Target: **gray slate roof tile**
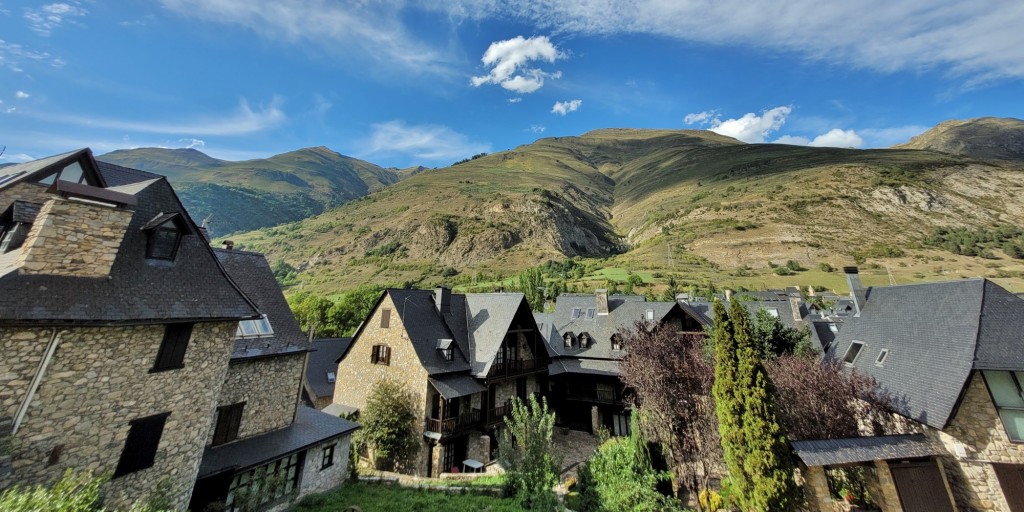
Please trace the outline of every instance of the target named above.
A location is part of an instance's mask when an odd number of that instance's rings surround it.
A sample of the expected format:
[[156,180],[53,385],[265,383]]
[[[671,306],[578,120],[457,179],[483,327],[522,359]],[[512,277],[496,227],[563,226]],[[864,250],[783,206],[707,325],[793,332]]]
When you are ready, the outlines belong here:
[[[334,395],[335,382],[329,382],[327,378],[327,372],[336,372],[338,368],[337,361],[348,348],[353,338],[326,338],[326,339],[313,339],[312,350],[309,355],[306,375],[307,381],[315,394],[321,397]],[[336,380],[341,378],[336,375]]]
[[798,457],[808,466],[820,466],[846,464],[852,463],[925,457],[944,454],[944,449],[937,443],[921,434],[899,435],[837,439],[792,441],[792,446]]

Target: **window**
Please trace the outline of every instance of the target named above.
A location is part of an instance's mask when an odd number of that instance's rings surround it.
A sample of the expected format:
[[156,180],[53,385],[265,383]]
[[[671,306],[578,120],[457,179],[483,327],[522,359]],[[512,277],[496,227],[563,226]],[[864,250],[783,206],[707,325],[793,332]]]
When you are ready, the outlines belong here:
[[266,315],[262,315],[261,318],[253,320],[244,320],[240,321],[236,332],[236,338],[247,338],[273,336],[274,332]]
[[188,343],[192,332],[193,324],[169,324],[165,326],[165,332],[154,366],[150,371],[150,373],[183,368],[183,362]]
[[647,309],[645,313],[645,319],[649,321],[653,321],[654,319],[654,310],[652,309]]
[[[235,506],[235,497],[238,492],[258,498],[261,502],[253,505],[260,505],[282,497],[296,490],[301,472],[300,469],[304,461],[305,452],[303,451],[250,470],[236,474],[230,484],[225,502],[225,510],[233,512],[240,510],[240,507]],[[265,490],[259,487],[271,484],[273,488]]]
[[580,348],[588,348],[590,344],[590,338],[588,334],[586,333],[582,333],[579,337],[579,344]]
[[852,342],[845,355],[843,360],[846,365],[853,365],[864,346],[864,343],[856,341]]
[[837,334],[839,331],[837,324],[833,323],[829,323],[828,326],[829,330],[834,334]]
[[330,383],[335,383],[336,381],[336,372],[327,372],[327,381]]
[[160,441],[166,420],[170,412],[133,420],[129,422],[130,427],[121,456],[113,476],[115,478],[148,468],[153,466],[157,449]]
[[448,361],[452,361],[454,356],[453,347],[453,339],[439,339],[437,347],[440,355],[444,360]]
[[336,446],[337,445],[334,444],[324,447],[322,457],[321,471],[333,466],[334,460],[334,455]]
[[372,350],[371,361],[373,364],[388,365],[390,364],[390,347],[380,344],[382,345],[374,345]]
[[151,259],[174,260],[179,245],[181,234],[179,230],[174,226],[172,222],[150,230],[148,234],[146,257]]
[[237,439],[245,402],[219,407],[218,410],[217,420],[212,445],[215,446],[236,440]]
[[779,310],[776,308],[765,308],[767,312],[771,317],[775,318],[779,318]]
[[622,337],[618,334],[613,334],[611,337],[612,350],[622,350]]
[[994,371],[984,370],[983,374],[1009,439],[1016,442],[1024,442],[1024,371]]
[[580,318],[582,309],[578,307],[577,308],[573,308],[571,317],[572,319],[576,319]]
[[391,309],[386,308],[381,311],[380,328],[389,328],[390,321]]
[[587,319],[592,321],[595,317],[595,313],[596,309],[594,308],[588,308],[587,311]]
[[876,359],[875,365],[882,366],[886,358],[889,351],[888,349],[882,349]]
[[563,335],[564,347],[564,348],[571,349],[573,346],[573,335],[571,332],[567,332],[567,333]]

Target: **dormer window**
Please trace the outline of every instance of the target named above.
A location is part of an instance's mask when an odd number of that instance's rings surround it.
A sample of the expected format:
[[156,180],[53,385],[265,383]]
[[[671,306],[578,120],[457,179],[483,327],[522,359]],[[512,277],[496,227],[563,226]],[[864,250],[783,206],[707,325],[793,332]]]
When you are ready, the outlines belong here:
[[179,248],[182,235],[191,233],[187,223],[180,213],[160,213],[146,224],[142,229],[147,232],[147,239],[146,258],[152,259],[173,261]]
[[589,334],[585,333],[581,333],[579,336],[579,344],[580,348],[588,348],[590,345],[590,338]]
[[623,342],[622,344],[622,339],[621,335],[617,334],[613,334],[611,337],[611,342],[612,350],[622,350]]
[[563,335],[564,347],[565,348],[569,349],[573,348],[573,339],[574,337],[572,332],[568,332]]
[[262,315],[259,319],[249,320],[244,320],[239,322],[236,332],[236,338],[248,338],[272,336],[274,332],[266,315]]
[[438,342],[438,351],[442,358],[446,361],[452,361],[454,356],[453,345],[453,339],[439,339]]
[[647,321],[653,321],[654,319],[654,310],[652,309],[647,309],[645,313],[645,317]]
[[327,372],[327,382],[331,383],[335,383],[336,381],[336,372]]

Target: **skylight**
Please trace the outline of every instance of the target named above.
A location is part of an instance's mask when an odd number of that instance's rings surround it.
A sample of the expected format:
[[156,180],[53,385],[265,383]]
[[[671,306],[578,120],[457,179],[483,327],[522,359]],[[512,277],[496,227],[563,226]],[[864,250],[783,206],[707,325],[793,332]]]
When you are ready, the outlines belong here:
[[588,308],[587,313],[587,319],[592,321],[595,317],[595,313],[596,309],[594,308]]
[[253,320],[243,320],[239,322],[236,332],[236,338],[248,338],[272,336],[274,332],[266,315],[262,315],[261,318]]
[[336,372],[327,372],[327,382],[332,383],[336,382]]
[[886,358],[889,351],[888,349],[882,349],[879,354],[876,360],[875,364],[879,366],[882,366]]
[[576,319],[580,318],[582,309],[577,307],[578,308],[574,308],[573,307],[571,319]]
[[864,342],[855,341],[852,342],[845,355],[843,359],[845,364],[849,365],[853,365],[862,350],[864,346]]
[[775,318],[779,318],[779,310],[776,308],[766,308],[767,311],[769,315]]

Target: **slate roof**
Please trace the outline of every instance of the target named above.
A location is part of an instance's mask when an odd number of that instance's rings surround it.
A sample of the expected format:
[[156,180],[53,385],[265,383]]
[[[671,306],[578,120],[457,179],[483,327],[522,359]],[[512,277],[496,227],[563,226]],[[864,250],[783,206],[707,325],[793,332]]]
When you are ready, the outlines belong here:
[[[674,302],[646,302],[642,296],[630,296],[612,295],[608,297],[609,315],[600,315],[596,313],[596,295],[563,294],[557,298],[555,311],[549,314],[535,316],[537,323],[544,324],[542,332],[551,351],[555,356],[598,359],[619,359],[624,356],[624,352],[612,350],[611,337],[621,329],[631,329],[637,321],[644,319],[648,310],[653,310],[654,321],[661,321],[675,308],[681,307]],[[570,332],[575,336],[585,332],[591,337],[590,347],[565,349],[562,336]],[[573,313],[579,307],[580,317],[573,319]],[[593,317],[588,314],[590,309],[595,309]]]
[[[895,396],[897,412],[917,421],[939,429],[944,428],[953,415],[962,391],[972,371],[978,369],[1005,369],[1024,370],[1024,301],[985,278],[955,281],[869,288],[860,315],[846,320],[827,356],[842,360],[854,340],[865,344],[853,366],[858,372],[872,376]],[[874,363],[882,349],[890,350],[882,366]]]
[[[443,316],[437,313],[432,290],[389,289],[384,292],[391,296],[397,314],[405,327],[410,341],[420,360],[422,365],[430,375],[468,371],[471,367],[467,358],[468,342],[464,336],[456,337],[449,325],[458,326],[459,320],[465,325],[465,298],[453,294],[450,311]],[[445,360],[437,350],[438,339],[455,339],[459,350],[455,350],[452,361]]]
[[156,179],[160,179],[164,176],[145,171],[121,166],[101,161],[97,161],[97,165],[102,176],[108,187],[113,188],[120,188],[129,185]]
[[[199,321],[232,320],[258,317],[258,310],[227,276],[203,238],[195,234],[183,236],[174,262],[145,259],[146,236],[140,227],[161,213],[178,212],[189,223],[194,233],[198,231],[165,178],[152,181],[133,194],[138,201],[108,278],[92,278],[44,275],[24,275],[10,270],[0,278],[0,324],[46,324],[85,323],[101,325],[123,323],[161,323],[171,321]],[[44,160],[63,161],[68,156],[88,150],[82,150]],[[16,250],[4,255],[4,262],[18,255]],[[99,165],[101,174],[110,168],[105,165]]]
[[444,398],[449,399],[470,395],[486,391],[486,388],[470,375],[449,374],[429,378],[430,382],[434,387]]
[[580,359],[569,357],[563,357],[555,360],[549,365],[549,375],[554,376],[567,373],[573,374],[601,375],[606,376],[619,376],[619,361],[615,360],[587,359]]
[[504,339],[505,335],[510,328],[513,320],[520,307],[526,307],[523,293],[478,293],[464,295],[467,307],[466,314],[466,324],[472,349],[472,373],[481,377],[486,376]]
[[[794,308],[790,299],[800,297],[793,297],[784,291],[763,291],[759,292],[738,292],[733,295],[733,299],[740,299],[753,319],[762,307],[770,311],[775,310],[778,314],[778,318],[784,326],[791,328],[799,328],[793,313]],[[679,303],[688,307],[699,315],[704,320],[706,325],[713,325],[713,304],[706,299],[701,298]],[[800,318],[805,319],[809,313],[804,302],[801,299],[798,305]],[[718,297],[728,308],[730,304],[723,295]]]
[[259,253],[236,250],[213,249],[225,271],[243,293],[252,301],[260,312],[266,315],[273,332],[271,336],[236,339],[232,354],[232,359],[240,359],[298,352],[308,350],[310,346],[307,336],[303,333],[289,306],[266,258]]
[[11,221],[18,223],[33,223],[40,210],[42,205],[37,203],[19,200],[15,200],[12,204],[10,209],[11,213]]
[[91,150],[86,148],[76,150],[31,161],[8,166],[2,169],[3,174],[0,178],[0,184],[5,186],[9,184],[21,181],[35,173],[53,166],[55,170],[69,164],[78,159],[87,155],[91,160],[92,156]]
[[295,421],[287,427],[249,438],[214,447],[206,447],[200,466],[197,479],[203,478],[228,471],[239,471],[249,469],[270,461],[304,450],[321,443],[350,433],[361,427],[359,424],[328,414],[306,406],[301,405],[297,408]]
[[307,363],[306,379],[313,392],[320,397],[334,395],[335,383],[327,381],[327,372],[336,372],[338,368],[337,361],[348,348],[351,343],[352,337],[338,338],[314,339]]
[[791,443],[798,457],[808,466],[820,466],[846,464],[852,463],[925,457],[947,453],[942,447],[922,434],[900,435],[820,440],[807,440],[795,441]]

